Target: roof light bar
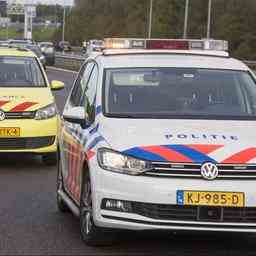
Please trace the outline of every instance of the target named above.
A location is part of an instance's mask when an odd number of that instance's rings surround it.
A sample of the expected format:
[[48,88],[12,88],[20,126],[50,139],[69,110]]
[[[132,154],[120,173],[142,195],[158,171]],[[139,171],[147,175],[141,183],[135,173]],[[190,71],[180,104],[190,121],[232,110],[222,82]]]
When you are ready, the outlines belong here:
[[149,49],[168,49],[185,50],[189,50],[189,41],[187,40],[172,40],[164,39],[160,40],[156,39],[148,39],[146,42],[146,48]]
[[108,38],[104,40],[104,48],[107,49],[152,49],[150,50],[157,49],[182,50],[207,50],[224,51],[228,51],[228,42],[223,40],[204,39],[200,40],[190,39],[191,40],[179,39],[151,39],[129,38]]

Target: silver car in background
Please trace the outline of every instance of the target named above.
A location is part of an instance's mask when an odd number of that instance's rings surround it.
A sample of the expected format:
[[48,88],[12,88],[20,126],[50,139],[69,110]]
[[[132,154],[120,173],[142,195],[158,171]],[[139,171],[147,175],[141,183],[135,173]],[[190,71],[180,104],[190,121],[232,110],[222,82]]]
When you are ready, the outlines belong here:
[[40,48],[46,60],[46,64],[49,65],[54,65],[55,63],[55,51],[54,44],[51,42],[42,42],[38,43],[38,45]]

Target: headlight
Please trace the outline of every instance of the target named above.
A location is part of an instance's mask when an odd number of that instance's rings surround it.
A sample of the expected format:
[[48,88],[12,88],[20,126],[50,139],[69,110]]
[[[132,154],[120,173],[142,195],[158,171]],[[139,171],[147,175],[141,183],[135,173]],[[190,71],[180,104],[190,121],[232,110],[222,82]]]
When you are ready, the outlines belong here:
[[35,118],[37,120],[42,120],[51,118],[57,115],[57,110],[55,104],[51,104],[47,106],[38,110],[36,113]]
[[109,149],[102,148],[98,150],[98,162],[101,168],[111,171],[125,174],[134,175],[139,175],[146,171],[150,170],[151,169],[151,165],[149,162],[138,159],[113,151]]

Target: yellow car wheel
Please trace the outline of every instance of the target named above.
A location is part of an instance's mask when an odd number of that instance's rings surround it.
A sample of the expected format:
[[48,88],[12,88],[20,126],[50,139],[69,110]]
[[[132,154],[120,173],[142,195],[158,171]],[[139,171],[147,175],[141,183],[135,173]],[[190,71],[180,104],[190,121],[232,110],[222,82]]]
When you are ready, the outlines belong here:
[[49,153],[42,155],[42,160],[44,164],[45,162],[45,164],[50,166],[58,164],[57,163],[57,153],[55,152],[51,153]]

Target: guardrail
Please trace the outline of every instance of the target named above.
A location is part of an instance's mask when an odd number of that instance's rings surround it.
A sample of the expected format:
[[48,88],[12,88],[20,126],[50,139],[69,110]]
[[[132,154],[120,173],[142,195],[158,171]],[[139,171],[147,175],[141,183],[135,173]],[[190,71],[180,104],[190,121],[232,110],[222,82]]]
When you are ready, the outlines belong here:
[[[56,53],[55,58],[55,66],[72,70],[77,71],[79,70],[84,61],[85,61],[87,57],[86,55],[79,54],[75,53],[77,54],[71,53],[73,54],[68,54]],[[256,61],[242,60],[243,62],[251,68],[256,70]]]
[[56,53],[55,56],[55,66],[71,70],[78,71],[80,68],[83,62],[85,61],[86,57],[87,56],[72,54],[66,54]]
[[250,66],[254,66],[255,68],[256,64],[256,61],[242,60],[246,65]]

